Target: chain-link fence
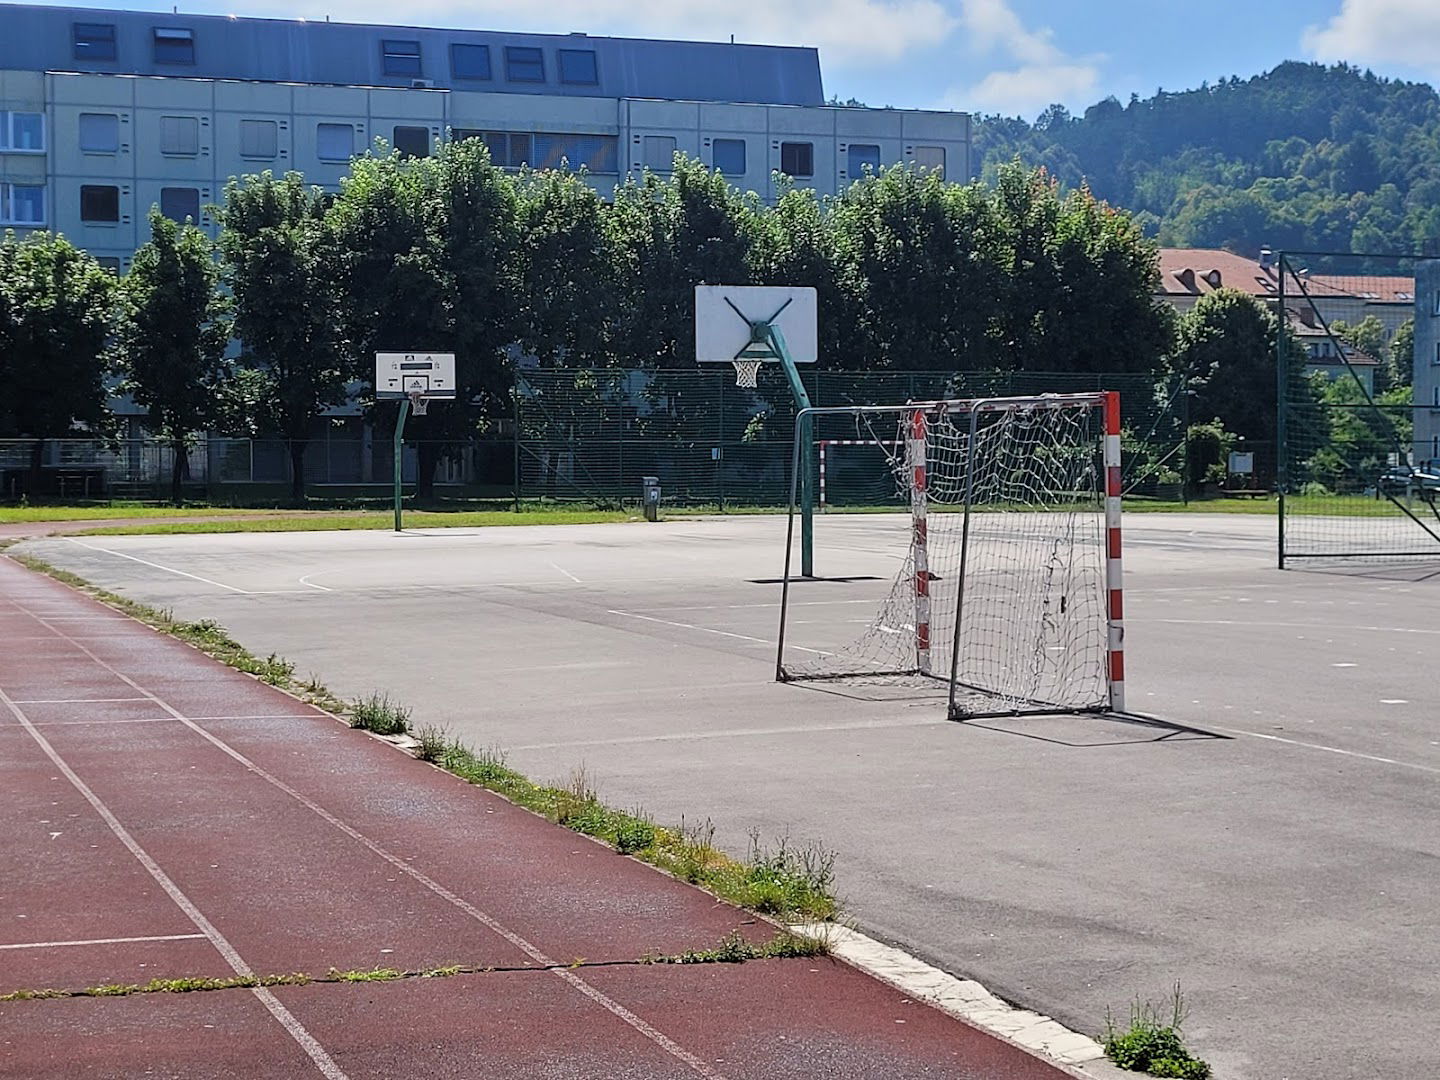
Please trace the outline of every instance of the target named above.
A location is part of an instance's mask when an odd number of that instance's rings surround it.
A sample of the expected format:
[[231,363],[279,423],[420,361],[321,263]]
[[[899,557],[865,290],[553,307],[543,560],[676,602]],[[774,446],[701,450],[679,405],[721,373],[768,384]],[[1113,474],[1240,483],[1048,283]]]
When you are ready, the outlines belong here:
[[[795,408],[788,384],[777,365],[763,367],[755,390],[738,388],[729,365],[697,370],[543,370],[526,372],[516,382],[516,497],[612,501],[638,499],[643,476],[659,478],[666,503],[724,508],[783,505],[788,499]],[[1180,416],[1168,384],[1150,375],[938,372],[865,373],[801,370],[812,405],[873,405],[942,398],[964,398],[1119,389],[1131,455],[1126,482],[1132,493],[1179,497],[1179,469],[1183,454]],[[830,507],[882,505],[898,499],[888,472],[883,436],[863,429],[827,430],[817,433],[817,469],[823,461],[823,504]]]
[[1279,421],[1280,565],[1297,558],[1440,557],[1440,345],[1436,345],[1440,311],[1440,260],[1400,256],[1286,253],[1279,257],[1275,284],[1279,310],[1284,312],[1278,346],[1281,398]]

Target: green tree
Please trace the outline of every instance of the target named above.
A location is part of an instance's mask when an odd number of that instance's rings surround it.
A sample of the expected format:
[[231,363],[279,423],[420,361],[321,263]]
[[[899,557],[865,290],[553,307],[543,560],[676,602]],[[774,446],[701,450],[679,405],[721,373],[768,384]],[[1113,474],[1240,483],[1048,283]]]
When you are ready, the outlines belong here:
[[999,360],[991,331],[1004,286],[996,249],[995,208],[981,186],[947,184],[935,173],[899,166],[879,171],[852,185],[833,205],[834,237],[841,288],[854,299],[859,311],[855,345],[865,366],[895,370],[989,368]]
[[553,171],[522,173],[518,183],[519,314],[522,346],[545,366],[595,367],[608,362],[607,326],[614,304],[602,200],[583,178],[571,172]]
[[124,388],[149,412],[148,426],[169,443],[172,452],[171,499],[178,505],[181,501],[188,446],[194,434],[207,428],[217,415],[217,403],[230,368],[224,357],[230,333],[225,301],[219,293],[219,271],[208,237],[193,225],[180,225],[152,209],[149,219],[152,239],[135,252],[129,273],[121,284],[117,343],[124,374]]
[[1387,333],[1383,323],[1375,315],[1368,315],[1358,323],[1350,325],[1338,320],[1331,327],[1332,332],[1345,343],[1361,353],[1379,362],[1380,366],[1376,373],[1376,390],[1382,392],[1397,384],[1397,373],[1393,364]]
[[606,221],[616,302],[611,334],[618,363],[634,366],[687,367],[694,363],[694,286],[698,284],[745,284],[750,282],[750,252],[760,211],[755,200],[742,196],[722,175],[678,153],[669,177],[647,171],[640,179],[628,179],[617,188]]
[[1410,386],[1413,380],[1414,368],[1414,338],[1415,326],[1413,317],[1400,324],[1390,341],[1390,354],[1396,380],[1396,386]]
[[[1223,288],[1203,296],[1179,320],[1175,361],[1178,371],[1196,393],[1191,415],[1217,418],[1224,430],[1258,441],[1272,441],[1275,436],[1276,396],[1275,364],[1276,316],[1248,294],[1233,288]],[[1291,363],[1298,371],[1304,360],[1290,348]]]
[[346,399],[337,299],[326,258],[323,222],[326,197],[293,172],[277,179],[268,172],[229,182],[218,218],[222,227],[219,244],[224,260],[224,277],[234,301],[234,333],[242,340],[244,365],[254,374],[242,383],[254,409],[254,427],[283,434],[289,450],[292,500],[304,500],[304,458],[319,412]]
[[103,431],[110,419],[106,406],[107,343],[114,314],[115,278],[89,255],[73,246],[64,237],[41,232],[20,240],[8,231],[0,242],[0,387],[0,435],[33,437],[30,487],[38,487],[45,440],[69,435],[80,425],[92,432]]

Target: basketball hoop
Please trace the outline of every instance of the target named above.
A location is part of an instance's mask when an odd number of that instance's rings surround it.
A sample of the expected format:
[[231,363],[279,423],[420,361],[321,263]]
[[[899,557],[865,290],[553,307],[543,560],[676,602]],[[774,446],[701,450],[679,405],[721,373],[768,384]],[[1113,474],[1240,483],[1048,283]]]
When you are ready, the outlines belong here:
[[736,383],[737,387],[753,389],[757,387],[758,374],[762,361],[758,359],[736,359],[732,361],[736,374]]
[[419,416],[423,416],[427,415],[428,405],[428,399],[419,389],[409,392],[408,396],[411,403],[413,415]]

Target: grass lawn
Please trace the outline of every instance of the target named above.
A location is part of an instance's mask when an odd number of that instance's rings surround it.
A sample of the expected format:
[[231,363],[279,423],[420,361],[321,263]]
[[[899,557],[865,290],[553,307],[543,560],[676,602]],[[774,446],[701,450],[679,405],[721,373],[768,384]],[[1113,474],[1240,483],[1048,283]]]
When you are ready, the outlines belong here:
[[97,506],[29,505],[19,506],[0,506],[0,524],[57,522],[83,520],[119,520],[135,518],[184,517],[210,518],[261,514],[274,511],[222,507],[190,506],[181,508],[138,504],[120,504]]
[[[142,524],[107,526],[85,531],[85,535],[165,535],[199,533],[274,532],[354,530],[380,530],[393,528],[393,511],[346,512],[278,514],[270,517],[232,518],[168,524]],[[638,512],[607,510],[579,510],[548,509],[535,511],[458,511],[452,512],[406,511],[402,520],[407,529],[455,527],[588,524],[635,521],[642,519]]]

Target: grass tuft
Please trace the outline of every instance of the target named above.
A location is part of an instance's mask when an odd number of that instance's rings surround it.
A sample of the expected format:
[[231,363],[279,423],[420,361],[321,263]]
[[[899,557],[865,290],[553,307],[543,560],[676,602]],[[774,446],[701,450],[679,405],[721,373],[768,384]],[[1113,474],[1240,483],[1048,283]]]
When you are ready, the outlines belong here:
[[418,759],[425,762],[437,764],[441,761],[451,740],[448,731],[439,725],[427,724],[413,733],[417,743],[414,753]]
[[20,989],[0,995],[0,1003],[27,1000],[40,1000],[66,997],[71,996],[66,990],[48,989]]
[[749,942],[737,930],[726,936],[716,947],[706,950],[689,950],[673,956],[645,956],[641,963],[668,964],[743,963],[752,960],[823,956],[830,952],[829,944],[822,937],[782,930],[768,941],[759,943]]
[[346,970],[330,969],[329,978],[335,981],[353,983],[399,980],[405,977],[405,973],[391,968],[376,967],[368,970]]
[[1186,1080],[1209,1080],[1211,1069],[1207,1062],[1193,1056],[1183,1043],[1181,1029],[1188,1014],[1179,982],[1173,988],[1168,1010],[1140,1000],[1138,996],[1132,1004],[1129,1027],[1123,1031],[1116,1027],[1113,1016],[1107,1011],[1105,1031],[1101,1038],[1105,1053],[1117,1066],[1153,1076]]
[[405,734],[409,727],[410,709],[391,700],[388,694],[372,693],[366,697],[356,700],[350,710],[350,727],[366,730],[379,735],[389,736]]

